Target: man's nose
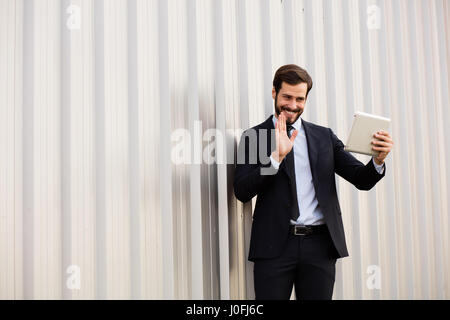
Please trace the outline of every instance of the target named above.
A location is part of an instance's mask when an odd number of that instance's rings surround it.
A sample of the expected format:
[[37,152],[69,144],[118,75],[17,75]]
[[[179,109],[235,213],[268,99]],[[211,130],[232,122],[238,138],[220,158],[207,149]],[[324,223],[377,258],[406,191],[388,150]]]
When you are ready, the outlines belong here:
[[295,101],[293,102],[289,102],[288,107],[291,109],[296,109],[296,105]]

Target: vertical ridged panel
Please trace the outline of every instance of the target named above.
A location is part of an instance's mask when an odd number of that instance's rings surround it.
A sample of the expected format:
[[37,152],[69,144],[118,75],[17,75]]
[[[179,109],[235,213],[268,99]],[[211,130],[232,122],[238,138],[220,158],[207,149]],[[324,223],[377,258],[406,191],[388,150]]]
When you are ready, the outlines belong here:
[[[345,144],[355,110],[391,117],[395,146],[387,161],[387,176],[370,192],[359,191],[338,176],[337,185],[350,257],[338,261],[334,299],[449,299],[450,272],[449,203],[450,189],[450,149],[449,106],[450,6],[446,0],[282,0],[62,0],[0,0],[0,178],[0,297],[8,299],[239,299],[253,298],[253,264],[247,261],[254,200],[243,205],[233,196],[233,177],[237,143],[243,130],[262,122],[273,112],[272,77],[280,65],[293,62],[308,69],[314,81],[303,118],[331,128]],[[367,285],[371,265],[380,267],[381,289],[372,289]],[[372,6],[379,9],[379,28],[367,28]],[[80,9],[80,28],[69,29],[74,6]],[[175,148],[184,148],[187,157],[183,163],[172,162]],[[72,287],[77,274],[72,267],[78,267],[80,288]],[[221,152],[226,154],[227,163],[216,162]],[[363,163],[371,160],[368,156],[356,155]],[[184,140],[175,134],[182,132],[189,136]]]

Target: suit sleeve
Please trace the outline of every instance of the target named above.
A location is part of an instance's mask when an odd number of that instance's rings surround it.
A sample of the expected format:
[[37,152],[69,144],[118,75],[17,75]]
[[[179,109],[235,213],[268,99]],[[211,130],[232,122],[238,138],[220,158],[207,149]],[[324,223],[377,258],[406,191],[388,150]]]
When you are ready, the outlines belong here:
[[251,139],[247,139],[245,131],[241,138],[238,149],[238,159],[235,170],[234,177],[234,192],[237,199],[244,203],[249,201],[256,195],[271,183],[278,172],[272,165],[269,157],[267,157],[268,163],[266,164],[262,164],[258,156],[252,152],[252,156],[250,156],[250,150],[257,150],[257,146],[253,146],[250,148],[250,143]]
[[333,147],[335,171],[338,175],[354,185],[358,190],[369,190],[375,186],[377,182],[385,176],[386,170],[385,163],[384,166],[384,170],[382,174],[378,173],[374,166],[372,157],[369,162],[365,165],[357,159],[350,153],[344,149],[344,145],[330,129],[330,133]]

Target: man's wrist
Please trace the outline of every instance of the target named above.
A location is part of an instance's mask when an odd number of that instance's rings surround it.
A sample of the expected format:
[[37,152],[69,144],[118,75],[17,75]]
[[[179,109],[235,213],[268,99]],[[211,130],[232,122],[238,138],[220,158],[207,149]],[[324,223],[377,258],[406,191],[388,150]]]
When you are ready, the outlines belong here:
[[278,155],[274,154],[273,152],[270,157],[270,160],[273,167],[278,170],[280,165],[281,161],[278,160]]
[[384,162],[383,160],[382,164],[378,164],[374,156],[372,160],[376,171],[380,174],[383,174],[384,172]]
[[376,165],[377,163],[378,166],[382,166],[384,163],[384,161],[378,161],[374,156],[373,159]]
[[279,163],[281,163],[283,159],[283,158],[280,157],[278,153],[279,152],[273,151],[271,155],[272,159]]

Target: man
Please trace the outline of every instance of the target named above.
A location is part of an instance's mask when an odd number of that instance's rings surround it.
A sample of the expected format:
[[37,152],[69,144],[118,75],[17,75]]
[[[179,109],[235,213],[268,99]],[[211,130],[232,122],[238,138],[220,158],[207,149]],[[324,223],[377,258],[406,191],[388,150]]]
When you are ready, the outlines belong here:
[[348,256],[340,208],[336,190],[335,172],[361,190],[369,190],[387,173],[384,162],[394,143],[389,134],[383,131],[374,134],[373,149],[379,151],[378,156],[374,157],[365,165],[345,150],[343,144],[330,129],[307,122],[300,117],[304,110],[308,94],[312,87],[312,79],[305,70],[295,65],[285,65],[278,69],[274,77],[272,95],[275,102],[275,114],[262,123],[244,132],[240,142],[238,154],[238,163],[235,170],[234,191],[237,198],[244,203],[258,195],[253,216],[249,260],[254,262],[254,282],[256,299],[289,299],[294,285],[297,299],[331,299],[335,280],[335,269],[336,259]]

